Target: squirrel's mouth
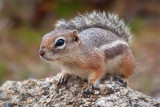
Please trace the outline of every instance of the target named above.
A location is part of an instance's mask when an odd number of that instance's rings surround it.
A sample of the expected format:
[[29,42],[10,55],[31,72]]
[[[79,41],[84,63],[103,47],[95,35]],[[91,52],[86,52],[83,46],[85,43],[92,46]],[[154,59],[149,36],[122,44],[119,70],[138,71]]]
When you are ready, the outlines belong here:
[[54,60],[45,56],[41,56],[39,57],[43,60],[49,61],[53,61]]
[[58,58],[50,58],[46,56],[40,56],[41,59],[47,61],[52,61],[61,60]]

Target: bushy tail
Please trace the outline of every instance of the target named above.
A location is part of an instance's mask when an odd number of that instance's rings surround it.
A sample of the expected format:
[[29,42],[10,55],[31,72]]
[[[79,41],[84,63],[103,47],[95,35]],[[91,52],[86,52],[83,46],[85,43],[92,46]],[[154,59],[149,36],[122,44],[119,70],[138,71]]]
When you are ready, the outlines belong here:
[[102,12],[92,11],[94,12],[90,13],[80,14],[73,19],[69,21],[64,20],[64,19],[57,21],[56,25],[55,26],[56,29],[65,29],[78,30],[80,32],[85,29],[92,28],[100,28],[104,29],[109,30],[117,34],[117,36],[119,36],[123,38],[128,42],[130,43],[131,41],[132,36],[134,36],[130,33],[130,29],[129,26],[125,24],[125,23],[122,19],[118,19],[120,18],[115,14],[113,14]]

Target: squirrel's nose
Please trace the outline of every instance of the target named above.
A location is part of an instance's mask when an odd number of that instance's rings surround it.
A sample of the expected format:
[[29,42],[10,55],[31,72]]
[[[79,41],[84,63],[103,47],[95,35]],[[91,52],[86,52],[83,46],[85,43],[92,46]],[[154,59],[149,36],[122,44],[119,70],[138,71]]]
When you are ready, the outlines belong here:
[[45,52],[42,48],[39,52],[40,56],[44,57],[43,56],[45,55]]

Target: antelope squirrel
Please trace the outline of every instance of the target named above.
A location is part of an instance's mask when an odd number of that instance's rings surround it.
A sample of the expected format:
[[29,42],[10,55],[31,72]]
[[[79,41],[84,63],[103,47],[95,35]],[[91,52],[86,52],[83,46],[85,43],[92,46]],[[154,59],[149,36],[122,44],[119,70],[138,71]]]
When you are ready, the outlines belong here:
[[94,11],[91,13],[80,14],[73,19],[69,21],[63,19],[58,21],[55,25],[55,30],[52,31],[43,36],[41,44],[39,53],[41,58],[49,62],[53,62],[58,65],[62,69],[62,73],[61,77],[59,81],[60,84],[64,82],[68,74],[72,74],[88,80],[88,89],[92,89],[92,86],[100,79],[101,79],[104,74],[109,73],[113,73],[126,79],[131,75],[134,70],[134,58],[131,51],[130,47],[130,43],[132,36],[130,29],[121,18],[120,20],[117,15],[103,12],[98,12]]

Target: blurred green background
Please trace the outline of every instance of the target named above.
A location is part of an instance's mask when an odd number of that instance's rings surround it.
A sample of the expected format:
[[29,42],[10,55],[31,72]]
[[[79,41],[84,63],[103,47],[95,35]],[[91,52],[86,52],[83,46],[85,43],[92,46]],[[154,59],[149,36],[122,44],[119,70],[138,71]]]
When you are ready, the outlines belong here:
[[93,10],[97,10],[116,13],[128,23],[130,24],[132,32],[135,35],[134,40],[131,46],[135,57],[137,66],[134,74],[129,80],[129,86],[148,95],[155,96],[160,96],[160,0],[0,0],[0,85],[7,80],[22,80],[30,78],[43,78],[52,76],[56,74],[59,70],[58,68],[52,66],[41,61],[38,54],[39,46],[41,41],[41,37],[46,33],[54,29],[54,24],[57,20],[62,18],[69,19],[73,18],[78,13],[76,12],[82,13],[87,11],[90,12]]

